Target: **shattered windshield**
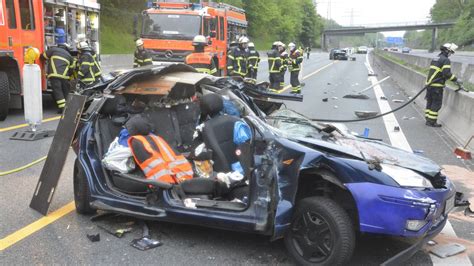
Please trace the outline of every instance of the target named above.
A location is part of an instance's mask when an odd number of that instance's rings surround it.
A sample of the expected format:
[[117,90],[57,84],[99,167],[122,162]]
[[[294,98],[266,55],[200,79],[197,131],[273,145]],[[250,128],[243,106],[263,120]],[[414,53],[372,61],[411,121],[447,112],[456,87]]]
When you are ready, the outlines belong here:
[[201,17],[196,15],[168,14],[146,14],[143,18],[143,25],[142,36],[147,38],[158,39],[183,40],[191,40],[200,33],[201,25]]
[[284,135],[288,137],[298,138],[299,137],[320,137],[321,128],[315,123],[308,118],[292,110],[288,109],[282,109],[274,112],[267,118],[267,122],[273,127],[279,129],[279,133]]

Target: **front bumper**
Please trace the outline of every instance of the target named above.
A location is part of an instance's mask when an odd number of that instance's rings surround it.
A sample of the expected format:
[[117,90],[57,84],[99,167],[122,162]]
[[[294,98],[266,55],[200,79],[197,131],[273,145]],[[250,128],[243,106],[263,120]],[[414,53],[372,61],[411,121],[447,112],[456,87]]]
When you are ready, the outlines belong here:
[[[448,214],[454,205],[456,200],[454,187],[448,179],[446,183],[446,188],[426,190],[426,191],[389,186],[371,183],[351,183],[346,185],[352,194],[357,206],[360,229],[361,232],[372,233],[396,236],[417,238],[422,237],[443,227]],[[419,230],[411,231],[406,228],[408,220],[416,220],[425,223]]]

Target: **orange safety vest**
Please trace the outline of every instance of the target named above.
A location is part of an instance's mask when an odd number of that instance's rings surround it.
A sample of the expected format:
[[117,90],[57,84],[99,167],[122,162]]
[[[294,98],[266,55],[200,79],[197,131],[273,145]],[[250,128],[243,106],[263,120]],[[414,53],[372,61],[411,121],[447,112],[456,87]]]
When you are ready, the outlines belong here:
[[[187,161],[183,155],[177,155],[167,143],[160,137],[155,135],[141,136],[138,135],[130,137],[128,141],[129,147],[132,147],[132,140],[139,140],[150,157],[142,162],[138,160],[134,150],[131,150],[135,160],[148,179],[152,179],[163,182],[176,184],[188,179],[193,178],[193,172],[191,164]],[[151,140],[158,148],[158,150],[154,149]]]

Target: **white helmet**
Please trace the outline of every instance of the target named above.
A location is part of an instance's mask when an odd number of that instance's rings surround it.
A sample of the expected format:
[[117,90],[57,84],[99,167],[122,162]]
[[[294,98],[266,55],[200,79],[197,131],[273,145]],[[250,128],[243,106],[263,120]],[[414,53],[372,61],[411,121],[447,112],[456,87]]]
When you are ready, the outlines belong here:
[[85,41],[80,41],[77,45],[77,49],[79,50],[83,50],[90,49],[90,48],[89,44]]
[[285,47],[285,44],[280,41],[278,41],[273,44],[276,46],[280,46]]
[[445,44],[441,46],[442,51],[444,49],[445,49],[450,52],[454,54],[456,49],[459,47],[456,44],[452,43],[445,43]]
[[292,42],[288,44],[288,48],[291,50],[295,49],[296,47],[296,45]]
[[193,46],[202,45],[207,45],[208,43],[206,37],[202,35],[198,35],[193,38],[193,43],[192,41]]
[[144,44],[143,40],[140,38],[141,39],[137,39],[135,43],[136,45],[136,47],[143,46]]
[[253,42],[249,42],[248,45],[248,47],[253,48],[255,47],[255,44]]
[[238,44],[247,44],[249,43],[249,39],[245,36],[241,36],[243,37],[240,37],[238,42],[240,43]]

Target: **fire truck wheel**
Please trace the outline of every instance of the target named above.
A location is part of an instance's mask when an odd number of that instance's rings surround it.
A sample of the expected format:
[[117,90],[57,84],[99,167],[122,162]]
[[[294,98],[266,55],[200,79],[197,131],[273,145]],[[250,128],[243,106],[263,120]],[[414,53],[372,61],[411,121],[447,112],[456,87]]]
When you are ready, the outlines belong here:
[[6,118],[8,113],[10,98],[9,82],[7,74],[4,72],[0,72],[0,121],[4,121]]

